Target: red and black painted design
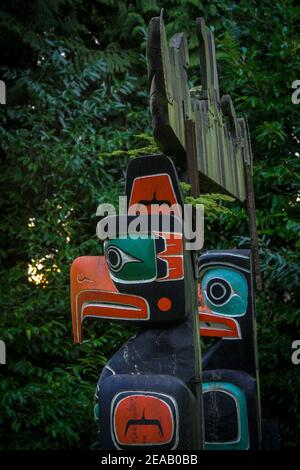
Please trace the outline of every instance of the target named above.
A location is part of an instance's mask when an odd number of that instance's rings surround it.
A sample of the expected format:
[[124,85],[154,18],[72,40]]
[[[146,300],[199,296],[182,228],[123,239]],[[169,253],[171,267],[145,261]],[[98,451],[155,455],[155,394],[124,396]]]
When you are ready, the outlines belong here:
[[106,449],[130,450],[146,450],[150,448],[160,450],[193,449],[195,445],[195,434],[193,430],[195,426],[195,397],[182,380],[170,375],[162,375],[152,372],[149,376],[146,371],[140,374],[119,374],[115,372],[108,375],[99,383],[98,401],[100,409],[100,431],[102,447]]
[[159,446],[169,444],[171,441],[176,442],[176,438],[174,439],[178,425],[178,418],[176,415],[176,403],[172,397],[166,395],[160,394],[140,392],[122,392],[115,397],[111,405],[111,411],[112,427],[116,444],[121,447],[132,446]]
[[[177,205],[183,210],[184,208],[184,203],[180,188],[179,182],[176,170],[172,160],[164,155],[148,155],[150,156],[136,158],[130,161],[128,165],[126,177],[126,193],[129,203],[129,214],[131,205],[141,204],[147,207],[149,213],[156,213],[157,206],[161,206],[162,210]],[[178,216],[178,213],[173,214]]]
[[[193,273],[191,253],[186,252],[182,229],[178,218],[183,210],[183,201],[174,164],[168,157],[161,155],[140,157],[129,162],[126,183],[126,190],[129,202],[128,216],[114,216],[116,227],[116,238],[126,236],[129,225],[137,216],[130,212],[134,205],[146,204],[147,212],[147,236],[153,239],[155,271],[154,276],[148,279],[124,282],[112,264],[115,258],[119,257],[122,265],[122,255],[126,258],[123,264],[128,263],[128,252],[124,252],[117,246],[105,251],[105,257],[80,257],[73,262],[71,270],[71,294],[74,342],[82,342],[82,323],[86,317],[91,317],[112,320],[121,320],[157,324],[170,324],[182,321],[195,310],[195,284]],[[131,257],[130,262],[136,261],[136,271],[144,268],[143,259]],[[165,231],[164,218],[169,214],[168,231]],[[153,215],[157,223],[153,224]],[[123,219],[125,219],[125,234],[124,229]]]

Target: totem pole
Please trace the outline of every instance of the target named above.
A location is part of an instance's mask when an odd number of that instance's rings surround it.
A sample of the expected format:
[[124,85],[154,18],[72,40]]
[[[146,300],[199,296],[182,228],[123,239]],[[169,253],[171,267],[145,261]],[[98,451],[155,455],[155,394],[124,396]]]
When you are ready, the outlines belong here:
[[175,157],[181,175],[186,169],[193,196],[197,196],[201,192],[210,193],[215,192],[229,194],[242,202],[247,200],[252,251],[237,250],[208,252],[199,257],[199,314],[202,337],[208,336],[220,339],[204,355],[202,360],[203,372],[202,378],[205,449],[256,449],[261,447],[261,419],[257,364],[254,289],[253,279],[255,271],[257,286],[261,286],[255,220],[255,211],[251,172],[252,158],[250,140],[246,121],[242,118],[237,119],[231,97],[225,94],[220,100],[213,34],[207,29],[203,18],[197,19],[196,24],[199,46],[201,86],[189,91],[187,83],[187,72],[188,56],[186,39],[183,33],[174,35],[168,47],[162,15],[151,20],[149,31],[149,75],[151,83],[151,106],[155,138],[165,153]]
[[[72,309],[75,342],[80,342],[82,335],[82,321],[88,316],[111,319],[130,320],[141,326],[137,335],[131,339],[109,360],[100,377],[96,392],[95,414],[98,418],[101,446],[105,449],[146,449],[150,446],[161,449],[196,449],[202,447],[202,409],[201,405],[199,327],[197,316],[197,284],[192,254],[185,249],[185,240],[180,219],[184,206],[176,171],[173,162],[163,154],[135,158],[128,165],[126,179],[126,193],[129,204],[127,214],[107,217],[101,220],[99,230],[108,233],[104,228],[109,225],[115,227],[115,234],[104,239],[104,257],[84,257],[76,259],[71,267]],[[139,236],[131,237],[129,225],[137,223],[142,227]],[[140,213],[144,207],[144,215],[136,215],[136,208]]]
[[[199,45],[201,86],[189,91],[187,76],[188,54],[186,36],[181,32],[167,42],[162,14],[150,21],[147,48],[150,101],[154,137],[163,154],[136,157],[128,165],[126,179],[127,212],[105,217],[98,224],[98,235],[104,242],[104,256],[80,257],[73,262],[71,270],[71,289],[73,334],[75,343],[82,341],[82,322],[88,317],[131,322],[137,326],[139,332],[114,354],[102,371],[95,394],[95,413],[99,430],[101,449],[163,449],[259,449],[262,442],[255,315],[255,286],[261,286],[255,220],[255,208],[251,173],[252,157],[247,123],[244,118],[237,119],[232,101],[227,94],[220,99],[213,36],[201,18],[196,23]],[[192,196],[215,192],[229,194],[242,203],[247,202],[252,250],[209,251],[199,256],[199,251],[188,250],[183,222],[185,211],[179,180],[190,183]],[[200,334],[218,339],[201,358]],[[132,237],[131,228],[139,226],[138,234]]]
[[261,425],[256,338],[254,293],[251,260],[250,250],[224,250],[206,252],[199,259],[200,281],[201,290],[200,325],[201,336],[220,338],[203,356],[203,389],[205,424],[205,449],[256,449],[261,447]]

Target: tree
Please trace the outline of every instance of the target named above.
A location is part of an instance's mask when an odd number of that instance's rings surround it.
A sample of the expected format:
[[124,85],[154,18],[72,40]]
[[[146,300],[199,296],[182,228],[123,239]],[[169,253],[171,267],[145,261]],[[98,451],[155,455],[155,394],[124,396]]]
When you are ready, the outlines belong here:
[[[89,323],[86,343],[79,347],[73,346],[71,338],[69,291],[69,266],[75,256],[102,253],[102,248],[95,235],[97,205],[101,202],[115,202],[123,190],[124,172],[129,154],[151,152],[155,147],[151,140],[145,53],[147,25],[151,17],[157,15],[161,6],[165,7],[168,36],[181,30],[189,33],[191,85],[199,85],[198,55],[194,19],[202,15],[215,34],[221,89],[232,96],[238,114],[248,116],[255,160],[254,170],[259,238],[261,246],[264,289],[258,296],[258,336],[260,355],[260,371],[264,415],[280,419],[284,445],[296,445],[300,436],[297,414],[300,384],[298,370],[291,362],[291,344],[300,329],[299,292],[299,110],[291,101],[291,82],[299,77],[299,11],[294,0],[274,3],[267,0],[196,2],[192,0],[166,2],[146,1],[95,1],[39,0],[10,2],[3,0],[0,17],[2,53],[1,79],[5,80],[8,92],[7,106],[1,106],[1,225],[1,291],[0,338],[7,344],[7,365],[1,368],[0,448],[88,448],[97,446],[92,414],[93,390],[104,362],[132,331],[123,326],[101,322]],[[223,203],[229,207],[216,217],[215,210],[207,216],[205,248],[230,248],[249,245],[245,208],[236,203]]]

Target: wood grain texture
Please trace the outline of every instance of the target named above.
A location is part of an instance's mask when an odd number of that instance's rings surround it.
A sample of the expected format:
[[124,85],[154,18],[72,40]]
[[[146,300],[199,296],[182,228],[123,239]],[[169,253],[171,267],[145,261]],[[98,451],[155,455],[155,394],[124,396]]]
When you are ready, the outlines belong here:
[[[187,153],[186,128],[185,121],[193,121],[195,128],[194,136],[195,142],[188,145],[194,145],[196,150],[199,186],[203,192],[218,192],[231,195],[241,201],[246,201],[246,188],[241,131],[239,121],[236,116],[233,104],[229,94],[220,98],[215,48],[213,34],[207,28],[203,18],[198,18],[196,24],[199,43],[200,71],[201,85],[189,91],[187,70],[188,64],[188,54],[187,41],[184,33],[175,34],[168,43],[162,14],[150,21],[147,48],[148,70],[150,89],[150,106],[152,117],[154,136],[162,151],[173,158],[178,166],[183,170],[187,170]],[[247,135],[243,140],[250,137]]]

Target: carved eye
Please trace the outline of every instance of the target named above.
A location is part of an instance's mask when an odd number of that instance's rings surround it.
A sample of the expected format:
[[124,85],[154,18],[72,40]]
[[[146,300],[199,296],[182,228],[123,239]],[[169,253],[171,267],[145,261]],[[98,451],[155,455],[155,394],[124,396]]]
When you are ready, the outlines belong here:
[[206,293],[207,297],[211,304],[218,306],[223,305],[229,301],[233,294],[232,286],[225,280],[220,278],[214,278],[209,281],[206,288]]
[[128,254],[119,248],[115,246],[109,246],[106,251],[105,256],[106,254],[106,259],[109,266],[112,271],[117,273],[118,272],[128,263],[135,262],[140,262],[142,261]]

